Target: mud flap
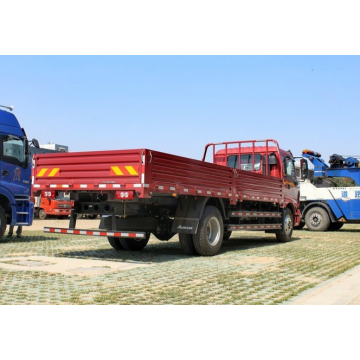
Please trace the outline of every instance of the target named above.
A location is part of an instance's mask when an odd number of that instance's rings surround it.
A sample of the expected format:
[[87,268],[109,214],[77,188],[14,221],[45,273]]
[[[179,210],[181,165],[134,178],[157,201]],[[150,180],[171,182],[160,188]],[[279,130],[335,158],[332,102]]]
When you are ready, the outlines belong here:
[[210,197],[196,197],[198,198],[192,197],[179,197],[179,201],[177,207],[174,220],[172,226],[172,232],[176,233],[189,234],[196,234],[197,230],[201,216],[202,216],[205,205],[209,198]]

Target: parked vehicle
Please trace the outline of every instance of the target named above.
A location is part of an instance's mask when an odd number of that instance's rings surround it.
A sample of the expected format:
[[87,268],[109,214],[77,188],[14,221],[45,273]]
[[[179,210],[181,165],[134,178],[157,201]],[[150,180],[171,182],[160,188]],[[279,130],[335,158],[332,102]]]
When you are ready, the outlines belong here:
[[60,219],[64,219],[70,215],[74,202],[70,200],[70,194],[63,192],[47,191],[43,191],[40,196],[34,197],[35,214],[39,219],[44,220],[48,217],[56,216]]
[[[25,131],[20,125],[16,117],[11,112],[13,107],[0,106],[10,111],[0,110],[0,170],[1,174],[0,181],[0,240],[3,238],[7,225],[20,226],[28,226],[32,225],[34,209],[33,204],[30,200],[31,190],[31,163],[29,155],[29,143]],[[32,141],[35,146],[38,146],[38,142],[34,138]]]
[[[310,231],[340,230],[344,223],[360,223],[360,164],[358,158],[354,156],[349,156],[345,157],[337,154],[330,156],[329,165],[321,158],[321,154],[310,150],[304,150],[302,154],[302,160],[298,170],[300,177],[300,205],[302,216],[302,220],[299,226],[301,228],[306,225]],[[309,178],[309,173],[307,159],[314,165],[313,175],[313,179]]]
[[[69,229],[45,228],[45,232],[99,236],[106,236],[114,250],[141,250],[147,245],[151,232],[158,240],[167,241],[178,232],[181,247],[186,254],[215,255],[220,250],[223,240],[229,238],[234,230],[264,231],[274,233],[280,242],[290,241],[294,225],[298,225],[300,220],[297,183],[295,179],[295,171],[294,160],[291,153],[280,149],[277,142],[271,139],[259,141],[242,141],[208,144],[205,148],[203,160],[201,161],[146,149],[49,154],[35,155],[35,174],[34,189],[39,192],[53,190],[68,191],[75,202],[71,213]],[[99,231],[75,229],[77,214],[103,215]],[[57,176],[52,178],[40,176],[45,170],[58,169]],[[208,149],[212,149],[212,154],[208,154]]]
[[[35,214],[39,219],[44,220],[48,217],[52,217],[56,216],[60,219],[64,219],[70,215],[70,211],[74,204],[74,202],[70,200],[70,196],[69,193],[54,191],[44,191],[38,196],[33,196],[32,201],[34,202]],[[37,148],[33,147],[30,147],[31,160],[35,154],[52,153],[64,152],[68,152],[68,146],[48,142],[47,144],[41,145]],[[57,175],[57,171],[56,168],[53,172],[45,170],[38,176],[53,177]],[[34,189],[32,187],[32,193],[34,193]]]

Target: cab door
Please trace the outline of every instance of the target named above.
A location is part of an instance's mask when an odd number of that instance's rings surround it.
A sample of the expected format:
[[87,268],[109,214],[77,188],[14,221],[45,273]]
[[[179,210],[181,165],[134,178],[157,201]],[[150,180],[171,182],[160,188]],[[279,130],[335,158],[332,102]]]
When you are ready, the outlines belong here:
[[285,196],[289,198],[293,198],[297,202],[299,189],[298,188],[296,178],[295,165],[294,160],[289,157],[285,156],[283,160],[284,170],[284,188]]
[[14,197],[21,196],[30,196],[31,181],[30,183],[31,175],[31,170],[28,165],[25,150],[26,145],[25,143],[26,139],[11,135],[0,135],[0,178],[1,186],[9,191]]

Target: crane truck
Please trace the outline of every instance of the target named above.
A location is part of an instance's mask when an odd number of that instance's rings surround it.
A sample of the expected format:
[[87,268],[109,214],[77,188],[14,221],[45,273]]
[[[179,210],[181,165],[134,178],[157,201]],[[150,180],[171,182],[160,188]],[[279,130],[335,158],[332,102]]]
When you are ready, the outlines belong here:
[[[292,153],[279,148],[277,141],[269,139],[214,143],[206,145],[202,161],[146,149],[82,152],[35,155],[34,191],[68,191],[74,204],[70,217],[69,228],[44,227],[44,231],[49,233],[100,236],[107,237],[110,244],[115,250],[141,250],[147,245],[151,232],[158,240],[167,241],[178,233],[180,245],[186,254],[209,256],[217,254],[224,239],[228,239],[233,231],[263,231],[275,234],[277,241],[284,242],[291,240],[293,228],[300,223],[299,196]],[[77,214],[102,215],[99,231],[76,229]]]
[[[3,238],[7,225],[16,226],[32,226],[34,208],[33,204],[30,200],[31,192],[31,164],[29,152],[29,143],[25,131],[20,125],[16,117],[11,112],[14,107],[1,106],[0,113],[0,240]],[[33,145],[38,146],[38,142],[34,138],[32,141]]]
[[[298,170],[300,193],[300,206],[302,218],[298,228],[301,228],[306,225],[310,231],[326,231],[339,230],[346,223],[360,223],[360,162],[357,156],[342,156],[337,154],[331,155],[328,164],[322,159],[320,153],[307,149],[302,152],[302,156]],[[314,166],[313,175],[309,177],[310,171],[308,165],[308,159]]]

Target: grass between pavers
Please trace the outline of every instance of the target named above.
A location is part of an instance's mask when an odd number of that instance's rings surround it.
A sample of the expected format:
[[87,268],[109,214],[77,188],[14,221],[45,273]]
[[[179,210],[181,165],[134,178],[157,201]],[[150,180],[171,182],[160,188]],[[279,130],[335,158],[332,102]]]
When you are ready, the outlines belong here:
[[142,252],[114,251],[105,238],[50,234],[45,234],[40,231],[24,231],[22,239],[3,239],[0,245],[0,257],[10,261],[15,257],[35,255],[74,258],[148,263],[152,266],[115,271],[107,274],[84,277],[77,275],[54,274],[43,271],[21,271],[0,269],[0,304],[279,304],[322,282],[340,274],[360,264],[360,225],[346,225],[338,232],[313,233],[306,230],[294,232],[292,241],[284,244],[276,242],[274,235],[257,232],[238,232],[228,241],[224,242],[221,252],[216,257],[190,257],[183,254],[176,237],[168,242],[162,242],[152,239]]

